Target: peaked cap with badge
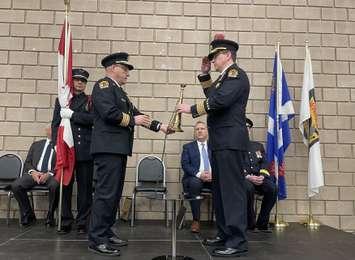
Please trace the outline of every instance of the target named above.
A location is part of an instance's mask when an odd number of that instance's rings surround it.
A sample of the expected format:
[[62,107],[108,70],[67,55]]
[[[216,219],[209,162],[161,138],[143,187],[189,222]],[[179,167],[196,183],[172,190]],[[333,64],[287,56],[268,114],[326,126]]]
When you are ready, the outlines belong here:
[[109,55],[103,58],[101,62],[102,66],[106,68],[114,64],[121,64],[125,66],[130,70],[134,70],[134,66],[129,63],[128,60],[129,55],[125,52],[118,52]]
[[210,44],[210,53],[208,54],[208,58],[210,61],[213,60],[214,56],[221,51],[225,51],[228,50],[235,53],[238,51],[239,47],[238,43],[235,42],[231,40],[224,39],[224,35],[222,34],[216,34],[213,41]]
[[81,68],[75,68],[77,69],[72,69],[72,77],[73,79],[77,79],[85,82],[85,84],[88,80],[89,76],[89,72],[88,72],[85,70]]

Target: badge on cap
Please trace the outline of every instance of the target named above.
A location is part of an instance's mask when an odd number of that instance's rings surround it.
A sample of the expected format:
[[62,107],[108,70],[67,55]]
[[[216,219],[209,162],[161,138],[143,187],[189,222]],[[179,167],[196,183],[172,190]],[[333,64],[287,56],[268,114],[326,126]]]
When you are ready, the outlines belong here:
[[105,80],[103,82],[102,80],[99,84],[99,87],[102,89],[107,88],[109,86],[109,82]]

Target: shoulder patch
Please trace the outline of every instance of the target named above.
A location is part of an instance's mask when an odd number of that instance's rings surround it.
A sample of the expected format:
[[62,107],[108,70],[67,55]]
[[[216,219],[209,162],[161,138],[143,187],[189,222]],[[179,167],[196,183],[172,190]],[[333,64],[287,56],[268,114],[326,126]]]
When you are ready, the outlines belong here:
[[109,82],[105,80],[104,80],[99,83],[99,87],[102,89],[109,87]]
[[230,69],[228,72],[228,77],[232,78],[236,78],[237,77],[239,73],[238,74],[238,70],[233,68],[234,69]]

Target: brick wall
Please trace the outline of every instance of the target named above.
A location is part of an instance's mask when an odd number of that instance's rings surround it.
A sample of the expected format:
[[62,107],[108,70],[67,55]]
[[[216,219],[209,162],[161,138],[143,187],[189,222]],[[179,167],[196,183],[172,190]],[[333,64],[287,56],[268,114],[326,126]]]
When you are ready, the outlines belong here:
[[[253,139],[265,142],[267,121],[266,116],[271,81],[272,61],[276,41],[281,42],[281,56],[296,110],[298,114],[302,81],[305,40],[309,40],[315,80],[321,136],[321,147],[326,186],[313,202],[313,211],[317,218],[327,225],[346,230],[355,230],[355,177],[354,173],[355,153],[355,91],[353,87],[355,80],[355,1],[349,0],[175,0],[139,1],[101,0],[71,0],[71,19],[73,36],[74,66],[82,66],[90,72],[89,93],[94,82],[104,74],[100,64],[102,57],[111,52],[124,51],[131,53],[131,60],[137,69],[132,72],[126,89],[139,109],[165,122],[169,119],[178,96],[179,84],[184,83],[188,85],[185,91],[186,102],[192,103],[204,97],[196,79],[201,59],[207,52],[211,32],[225,32],[226,36],[239,42],[238,62],[248,73],[252,87],[248,107],[248,114],[255,122]],[[0,8],[0,151],[16,151],[24,158],[31,142],[43,137],[43,128],[51,119],[56,92],[57,62],[56,53],[60,31],[64,16],[64,2],[56,0],[1,0]],[[308,208],[306,193],[307,175],[307,153],[297,129],[298,116],[291,122],[293,142],[287,152],[287,166],[288,200],[280,202],[280,211],[288,221],[299,221],[306,216]],[[183,116],[184,133],[178,133],[168,138],[166,159],[169,190],[173,193],[180,190],[179,177],[179,159],[182,145],[192,139],[194,120],[187,116]],[[147,154],[161,154],[163,146],[163,135],[150,132],[142,128],[137,129],[133,156],[129,160],[124,194],[129,195],[132,190],[134,177],[134,168],[139,158]],[[138,203],[138,218],[163,218],[162,207],[159,202],[140,199]],[[44,197],[37,197],[38,217],[44,216],[46,205]],[[1,196],[1,216],[5,216],[6,199]],[[14,202],[12,217],[18,214],[17,206]]]

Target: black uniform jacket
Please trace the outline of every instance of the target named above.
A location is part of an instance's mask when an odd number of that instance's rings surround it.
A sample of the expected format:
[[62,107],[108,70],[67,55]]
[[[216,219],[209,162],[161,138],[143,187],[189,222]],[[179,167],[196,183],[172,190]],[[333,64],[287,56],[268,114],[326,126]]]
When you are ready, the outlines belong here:
[[253,141],[250,141],[248,148],[247,153],[245,153],[245,158],[243,163],[243,167],[245,175],[249,174],[258,175],[263,174],[267,176],[269,176],[268,168],[268,164],[265,153],[264,147],[262,143]]
[[[42,139],[33,143],[32,144],[28,152],[24,165],[23,173],[27,173],[31,170],[37,170],[37,166],[40,160],[46,141],[46,139]],[[51,163],[51,171],[50,171],[53,175],[55,172],[54,170],[55,166],[56,158],[55,154],[57,153],[53,152]]]
[[[72,97],[71,102],[69,108],[74,111],[70,120],[73,135],[75,151],[75,156],[77,161],[83,161],[92,160],[92,157],[90,153],[91,140],[92,130],[94,115],[92,111],[91,97],[83,93],[81,93]],[[57,131],[61,121],[60,110],[61,108],[58,99],[56,99],[55,104],[52,123],[52,139],[56,144]]]
[[92,93],[92,97],[94,112],[94,127],[92,137],[91,154],[102,153],[108,153],[128,155],[132,155],[132,150],[134,134],[134,116],[142,114],[138,110],[130,101],[124,90],[119,86],[109,77],[106,77],[96,82]]
[[207,99],[202,102],[191,107],[191,111],[194,118],[207,113],[207,122],[209,134],[209,140],[211,151],[218,150],[230,149],[237,150],[242,150],[246,151],[248,146],[249,141],[248,132],[246,126],[246,118],[245,114],[250,88],[248,77],[244,71],[235,64],[233,64],[212,83],[210,75],[199,75],[199,79],[204,89]]

